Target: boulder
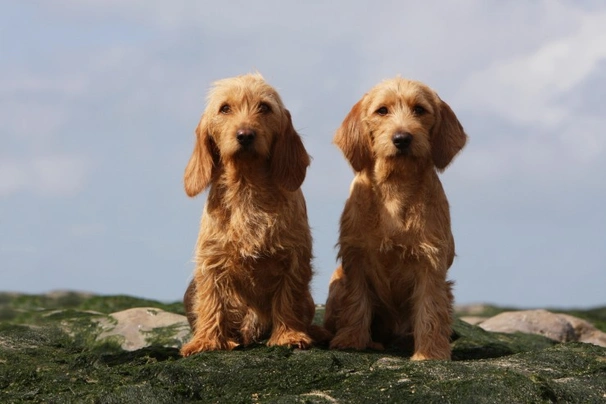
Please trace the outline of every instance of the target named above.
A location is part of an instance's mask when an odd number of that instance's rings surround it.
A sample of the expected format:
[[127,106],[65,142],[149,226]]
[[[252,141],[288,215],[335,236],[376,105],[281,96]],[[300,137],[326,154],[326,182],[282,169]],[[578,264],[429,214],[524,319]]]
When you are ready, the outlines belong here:
[[103,331],[97,336],[97,341],[102,341],[106,339],[117,339],[124,350],[132,351],[156,344],[168,347],[180,347],[190,334],[190,328],[185,316],[168,312],[152,307],[145,307],[141,308],[133,308],[110,314],[108,318],[103,318],[98,321]]
[[590,323],[586,321],[571,315],[555,313],[545,310],[523,310],[521,311],[514,311],[504,312],[478,323],[482,329],[493,332],[514,333],[518,332],[530,334],[538,334],[559,342],[570,342],[575,341],[595,344],[601,346],[606,347],[606,333],[599,330]]
[[555,314],[545,310],[523,310],[525,311],[506,312],[499,314],[480,323],[479,326],[486,331],[510,333],[520,332],[530,334],[538,334],[559,342],[575,341],[575,334],[574,329],[568,321]]
[[575,340],[580,342],[589,343],[600,346],[606,347],[606,333],[597,329],[597,328],[587,321],[571,315],[565,314],[556,314],[570,323],[574,330],[575,334]]

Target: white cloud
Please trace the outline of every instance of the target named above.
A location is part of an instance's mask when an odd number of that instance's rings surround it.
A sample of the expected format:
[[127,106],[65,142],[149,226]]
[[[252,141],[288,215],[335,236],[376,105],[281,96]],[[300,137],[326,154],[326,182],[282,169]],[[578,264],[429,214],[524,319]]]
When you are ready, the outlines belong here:
[[[508,124],[508,129],[491,133],[491,124],[483,124],[481,130],[470,132],[470,141],[457,165],[461,166],[458,174],[468,180],[492,183],[504,179],[522,179],[529,185],[550,187],[558,184],[564,189],[599,169],[606,154],[606,141],[601,128],[606,127],[606,117],[584,112],[582,108],[572,109],[568,100],[573,94],[575,99],[583,98],[581,86],[593,78],[606,57],[606,12],[587,12],[570,5],[549,2],[543,4],[551,23],[536,22],[545,26],[544,39],[532,49],[515,53],[493,50],[492,63],[469,74],[452,98],[451,104],[457,112],[472,112],[471,117],[492,116],[495,122],[492,126],[498,127],[498,121]],[[559,30],[551,24],[563,17],[567,18],[565,31]],[[475,127],[473,121],[462,123],[467,127]],[[516,39],[524,38],[524,32],[519,32]],[[530,37],[529,41],[536,41],[536,35]]]
[[[246,1],[237,1],[208,3],[189,0],[168,2],[160,0],[132,0],[128,1],[112,0],[61,0],[59,9],[55,3],[47,8],[50,13],[61,11],[61,16],[76,15],[97,18],[117,17],[136,21],[139,24],[147,25],[168,31],[188,29],[194,27],[206,32],[238,34],[249,32],[253,29],[257,35],[260,31],[282,29],[295,29],[293,21],[307,20],[314,26],[314,30],[309,30],[308,34],[314,36],[326,31],[333,24],[338,24],[337,15],[348,20],[355,18],[362,22],[369,16],[359,12],[371,4],[346,2],[300,2],[275,0],[253,3]],[[356,26],[351,26],[350,30],[354,30]]]
[[49,147],[47,140],[57,133],[69,118],[72,102],[86,94],[88,84],[84,76],[77,70],[56,74],[46,71],[37,72],[33,69],[21,69],[17,72],[17,66],[4,65],[0,69],[0,129],[8,136],[29,142],[32,149]]
[[[163,277],[168,267],[176,271],[166,283],[149,283],[127,292],[171,299],[180,297],[187,275],[183,264],[190,255],[203,198],[187,203],[179,185],[209,81],[258,68],[283,95],[314,159],[304,186],[314,232],[316,260],[315,296],[323,299],[334,263],[338,221],[353,173],[339,151],[330,142],[334,130],[360,95],[379,80],[398,74],[426,81],[453,107],[470,133],[470,143],[443,176],[458,230],[460,285],[472,285],[456,298],[491,297],[486,291],[501,256],[513,285],[522,278],[531,293],[535,284],[528,282],[528,271],[562,284],[570,273],[563,264],[537,265],[547,252],[560,260],[561,250],[583,258],[582,268],[596,268],[600,252],[578,250],[592,225],[599,236],[598,221],[577,207],[603,199],[605,138],[602,134],[606,119],[588,111],[587,83],[602,83],[604,77],[596,74],[596,65],[603,57],[605,14],[597,9],[590,14],[571,1],[491,2],[468,0],[461,2],[292,2],[286,1],[209,3],[182,1],[59,0],[51,3],[41,2],[24,12],[49,24],[20,24],[15,36],[29,43],[9,51],[0,68],[0,197],[24,194],[38,214],[28,228],[22,217],[7,218],[29,235],[41,220],[69,230],[52,240],[60,247],[52,262],[70,272],[80,272],[82,288],[90,289],[89,253],[78,262],[70,253],[76,240],[89,247],[124,252],[106,255],[96,264],[108,272],[94,287],[116,292],[113,280],[131,259],[135,278],[143,267],[147,276]],[[537,216],[558,226],[560,217],[575,217],[576,227],[563,228],[562,242],[542,250],[527,248],[522,239],[552,233],[528,219]],[[49,208],[45,196],[76,194],[86,183],[95,156],[98,186],[85,195]],[[90,240],[117,227],[130,234],[145,234],[146,240],[98,237],[100,244],[90,245]],[[563,98],[576,93],[576,117],[565,109]],[[507,228],[491,219],[504,217],[519,220],[519,228]],[[137,175],[125,176],[117,187],[112,182],[116,173],[127,172],[137,166]],[[19,257],[20,272],[38,267]],[[52,276],[59,288],[74,277]],[[510,263],[511,252],[522,249],[519,262]],[[48,245],[48,240],[32,237],[33,246]],[[485,262],[476,257],[495,248]],[[23,198],[8,198],[8,206],[20,203]],[[584,292],[575,298],[580,302],[588,302]],[[104,209],[96,206],[101,196]]]
[[0,129],[9,137],[27,142],[34,148],[47,146],[46,140],[53,136],[66,121],[67,117],[67,112],[65,107],[52,102],[44,102],[38,101],[37,97],[22,101],[16,100],[11,101],[9,97],[3,97],[4,99],[0,101],[0,122],[1,120]]
[[28,192],[44,196],[72,195],[77,192],[84,183],[90,164],[82,157],[71,155],[61,151],[57,139],[59,135],[65,135],[65,127],[73,116],[78,99],[85,93],[88,84],[83,75],[77,72],[73,74],[45,72],[36,72],[32,69],[15,72],[14,66],[4,66],[0,83],[0,129],[5,137],[4,147],[0,156],[0,196],[4,197],[23,192]]
[[485,69],[471,74],[463,84],[457,97],[457,104],[470,109],[489,111],[518,124],[533,124],[553,128],[569,118],[570,114],[565,107],[557,102],[558,97],[571,91],[594,71],[600,61],[606,58],[606,12],[592,14],[588,13],[576,18],[574,22],[576,29],[569,35],[545,42],[532,52],[511,58],[506,55],[499,55],[492,65]]
[[10,159],[4,158],[0,159],[0,196],[4,197],[20,192],[29,192],[44,196],[55,196],[74,195],[84,185],[87,174],[90,168],[84,158],[64,155],[54,155],[35,158],[19,159]]
[[60,94],[64,96],[74,96],[81,95],[84,91],[86,87],[81,77],[78,77],[72,74],[68,75],[64,73],[57,75],[53,75],[53,78],[36,76],[25,72],[10,71],[9,69],[4,69],[4,74],[0,81],[0,96],[10,96],[46,93]]
[[13,161],[10,161],[6,159],[0,159],[0,196],[4,196],[12,194],[28,184],[28,174],[22,169],[21,165]]
[[32,245],[24,244],[10,243],[4,244],[0,248],[0,253],[5,254],[34,254],[38,252],[38,248]]
[[71,235],[77,237],[88,238],[104,234],[107,232],[107,225],[103,223],[95,222],[90,222],[88,223],[81,223],[75,224],[69,227],[69,231]]

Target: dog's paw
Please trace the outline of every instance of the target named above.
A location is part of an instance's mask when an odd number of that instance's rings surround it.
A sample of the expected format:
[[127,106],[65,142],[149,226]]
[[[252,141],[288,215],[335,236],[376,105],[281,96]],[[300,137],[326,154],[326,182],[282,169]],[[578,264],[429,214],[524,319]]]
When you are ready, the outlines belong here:
[[449,349],[448,351],[430,354],[423,353],[419,352],[415,352],[411,358],[411,360],[415,361],[434,360],[449,360],[451,359],[451,355]]
[[289,346],[301,349],[308,349],[312,344],[312,340],[309,335],[303,332],[295,331],[286,331],[277,335],[273,334],[267,343],[268,346]]
[[232,350],[238,346],[239,344],[234,341],[230,340],[220,341],[222,340],[214,339],[214,340],[198,338],[193,340],[182,346],[180,352],[183,357],[185,357],[202,352],[206,351],[225,350]]
[[411,358],[411,360],[416,361],[430,360],[431,358],[421,353],[415,353]]
[[421,335],[417,338],[415,338],[415,349],[411,360],[417,361],[430,360],[451,360],[451,347],[448,338],[438,335],[431,335],[423,336]]

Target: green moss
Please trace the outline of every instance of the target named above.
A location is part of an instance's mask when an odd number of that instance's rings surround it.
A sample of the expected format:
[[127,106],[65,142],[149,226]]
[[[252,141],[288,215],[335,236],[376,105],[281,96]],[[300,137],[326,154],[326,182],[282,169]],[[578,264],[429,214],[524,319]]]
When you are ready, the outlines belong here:
[[144,331],[145,339],[146,343],[151,345],[174,346],[178,346],[182,345],[183,341],[175,336],[183,329],[183,326],[179,324],[174,324],[169,326],[155,328],[149,331]]
[[[110,403],[136,402],[155,403],[178,402],[266,402],[289,403],[367,402],[371,403],[410,402],[428,403],[437,402],[471,403],[522,402],[603,402],[606,398],[606,348],[580,343],[557,344],[543,337],[519,334],[512,335],[491,333],[459,321],[454,324],[453,345],[453,361],[411,362],[408,352],[392,348],[382,352],[345,352],[314,348],[306,351],[260,345],[228,352],[208,352],[181,359],[178,349],[165,346],[173,330],[162,330],[154,337],[155,345],[132,352],[123,351],[117,341],[97,342],[94,337],[98,331],[95,320],[101,315],[82,311],[84,302],[90,298],[66,310],[48,309],[31,303],[32,324],[15,323],[11,320],[0,320],[0,402],[87,402]],[[118,297],[116,302],[102,300],[115,297],[98,297],[89,308],[101,312],[141,300]]]
[[322,307],[320,308],[316,308],[314,315],[313,323],[318,324],[322,324],[323,322],[324,312],[324,308]]
[[453,351],[452,356],[453,360],[463,360],[487,358],[495,358],[526,351],[543,349],[554,345],[556,342],[539,335],[517,333],[513,334],[495,333],[485,331],[477,326],[473,326],[460,320],[455,320],[453,327]]
[[107,314],[124,310],[135,307],[152,307],[179,314],[184,314],[183,304],[179,302],[167,304],[152,300],[135,298],[133,297],[121,295],[114,296],[95,296],[88,299],[78,307],[83,310],[92,310],[102,312]]
[[[105,296],[92,295],[73,292],[64,292],[47,295],[35,295],[6,293],[0,292],[0,315],[6,310],[6,315],[11,316],[15,313],[34,312],[42,310],[65,309],[77,309],[83,311],[89,310],[107,314],[123,310],[134,307],[153,307],[167,311],[180,314],[184,314],[183,302],[165,303],[153,300],[137,298],[123,295]],[[1,322],[4,317],[0,317]]]

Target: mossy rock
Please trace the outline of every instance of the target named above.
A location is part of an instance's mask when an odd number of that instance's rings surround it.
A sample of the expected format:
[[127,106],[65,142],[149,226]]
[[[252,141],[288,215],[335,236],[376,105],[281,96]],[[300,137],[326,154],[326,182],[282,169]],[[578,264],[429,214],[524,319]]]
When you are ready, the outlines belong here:
[[[606,402],[606,348],[580,343],[558,343],[537,335],[491,333],[460,321],[455,322],[453,338],[453,361],[410,362],[410,352],[394,349],[378,352],[345,352],[316,348],[305,351],[259,345],[230,352],[212,352],[181,358],[177,349],[157,343],[145,348],[130,352],[122,350],[117,342],[95,340],[100,331],[97,320],[111,312],[126,309],[124,302],[133,302],[133,307],[150,306],[165,310],[180,304],[168,305],[133,298],[89,296],[76,303],[73,298],[67,309],[54,304],[44,308],[44,298],[15,297],[17,304],[0,294],[0,308],[16,315],[0,321],[0,402],[96,402],[100,403],[245,402],[300,402],[317,403],[340,402],[459,402],[463,403],[526,402]],[[182,307],[171,311],[182,314]]]

